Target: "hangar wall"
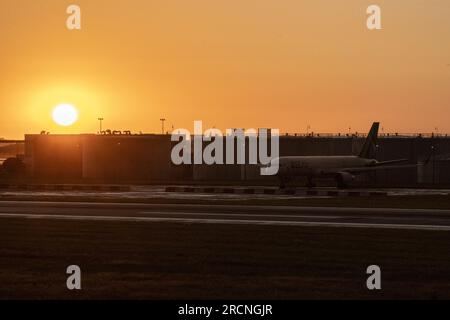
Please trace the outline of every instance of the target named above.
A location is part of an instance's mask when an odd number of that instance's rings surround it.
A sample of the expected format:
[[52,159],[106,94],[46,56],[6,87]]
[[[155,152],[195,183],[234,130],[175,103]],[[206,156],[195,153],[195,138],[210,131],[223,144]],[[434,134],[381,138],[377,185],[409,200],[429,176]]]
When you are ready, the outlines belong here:
[[[25,159],[29,176],[36,180],[64,182],[71,181],[119,183],[155,183],[162,182],[169,183],[198,181],[210,182],[275,181],[274,177],[264,177],[259,175],[259,168],[253,165],[173,165],[170,158],[172,148],[175,144],[168,135],[145,134],[141,135],[106,135],[83,134],[79,135],[25,135]],[[387,185],[406,185],[429,184],[450,185],[450,163],[446,155],[450,155],[450,138],[443,136],[436,137],[404,136],[379,137],[375,158],[381,161],[406,158],[412,164],[425,160],[430,154],[433,146],[434,151],[431,161],[425,167],[380,171],[371,174],[362,180]],[[323,137],[297,136],[280,136],[280,155],[344,155],[357,154],[364,141],[364,137],[346,136]],[[205,147],[209,142],[204,142]]]

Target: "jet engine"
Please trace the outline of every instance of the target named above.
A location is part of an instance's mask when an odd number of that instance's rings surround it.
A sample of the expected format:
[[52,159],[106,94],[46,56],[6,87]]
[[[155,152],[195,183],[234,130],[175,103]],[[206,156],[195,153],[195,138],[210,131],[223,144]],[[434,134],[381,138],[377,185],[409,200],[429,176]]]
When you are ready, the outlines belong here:
[[347,172],[339,172],[336,177],[336,181],[339,188],[343,188],[347,187],[349,183],[353,181],[355,178],[355,176]]

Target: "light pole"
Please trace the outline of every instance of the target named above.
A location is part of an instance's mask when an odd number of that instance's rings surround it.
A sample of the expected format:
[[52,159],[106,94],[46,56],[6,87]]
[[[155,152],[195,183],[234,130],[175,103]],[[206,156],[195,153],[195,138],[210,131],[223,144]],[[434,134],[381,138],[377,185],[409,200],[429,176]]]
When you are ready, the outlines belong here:
[[435,148],[434,143],[431,147],[432,151],[432,183],[434,186],[435,182],[435,172],[436,168],[435,163]]
[[165,118],[161,118],[160,120],[162,124],[162,134],[164,134],[164,122],[167,120]]
[[101,135],[102,131],[102,121],[105,119],[103,117],[99,117],[98,119],[99,123],[99,128],[100,130],[99,132]]

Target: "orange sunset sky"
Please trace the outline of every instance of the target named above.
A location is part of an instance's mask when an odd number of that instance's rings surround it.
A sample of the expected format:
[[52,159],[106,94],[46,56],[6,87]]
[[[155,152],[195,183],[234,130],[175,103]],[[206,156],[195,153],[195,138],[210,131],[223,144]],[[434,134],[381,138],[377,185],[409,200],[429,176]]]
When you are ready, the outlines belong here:
[[[283,132],[305,132],[308,125],[316,132],[347,132],[350,125],[353,131],[366,132],[372,121],[380,120],[386,132],[431,132],[437,127],[440,132],[450,132],[450,0],[344,0],[163,0],[0,0],[0,138],[22,138],[24,133],[38,133],[42,130],[58,133],[85,133],[98,131],[98,116],[105,117],[104,128],[149,132],[160,132],[160,117],[167,118],[166,129],[183,127],[193,130],[193,120],[204,120],[204,127],[230,128],[237,127],[250,128],[267,127],[278,128]],[[59,127],[51,118],[52,109],[60,103],[71,103],[79,110],[79,120],[71,127]],[[66,7],[73,3],[80,5],[82,12],[82,31],[69,31],[66,27]],[[382,31],[369,31],[366,27],[366,8],[371,4],[378,4],[382,9]]]

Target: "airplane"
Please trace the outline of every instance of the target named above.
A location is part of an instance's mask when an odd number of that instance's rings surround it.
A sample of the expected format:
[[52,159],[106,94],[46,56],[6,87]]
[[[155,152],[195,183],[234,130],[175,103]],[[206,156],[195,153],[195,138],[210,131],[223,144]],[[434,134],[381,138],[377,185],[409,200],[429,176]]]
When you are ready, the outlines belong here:
[[354,180],[356,175],[378,170],[395,169],[414,167],[427,164],[431,156],[431,154],[428,158],[425,163],[400,165],[392,165],[408,161],[408,159],[397,159],[385,161],[379,161],[375,159],[375,150],[378,136],[379,122],[374,122],[360,152],[358,156],[351,155],[347,156],[285,156],[273,159],[266,167],[278,164],[279,168],[277,175],[280,182],[280,188],[285,188],[287,182],[291,181],[294,177],[307,177],[307,187],[310,188],[316,187],[312,179],[320,177],[323,178],[333,178],[336,182],[338,188],[346,188],[350,182]]

